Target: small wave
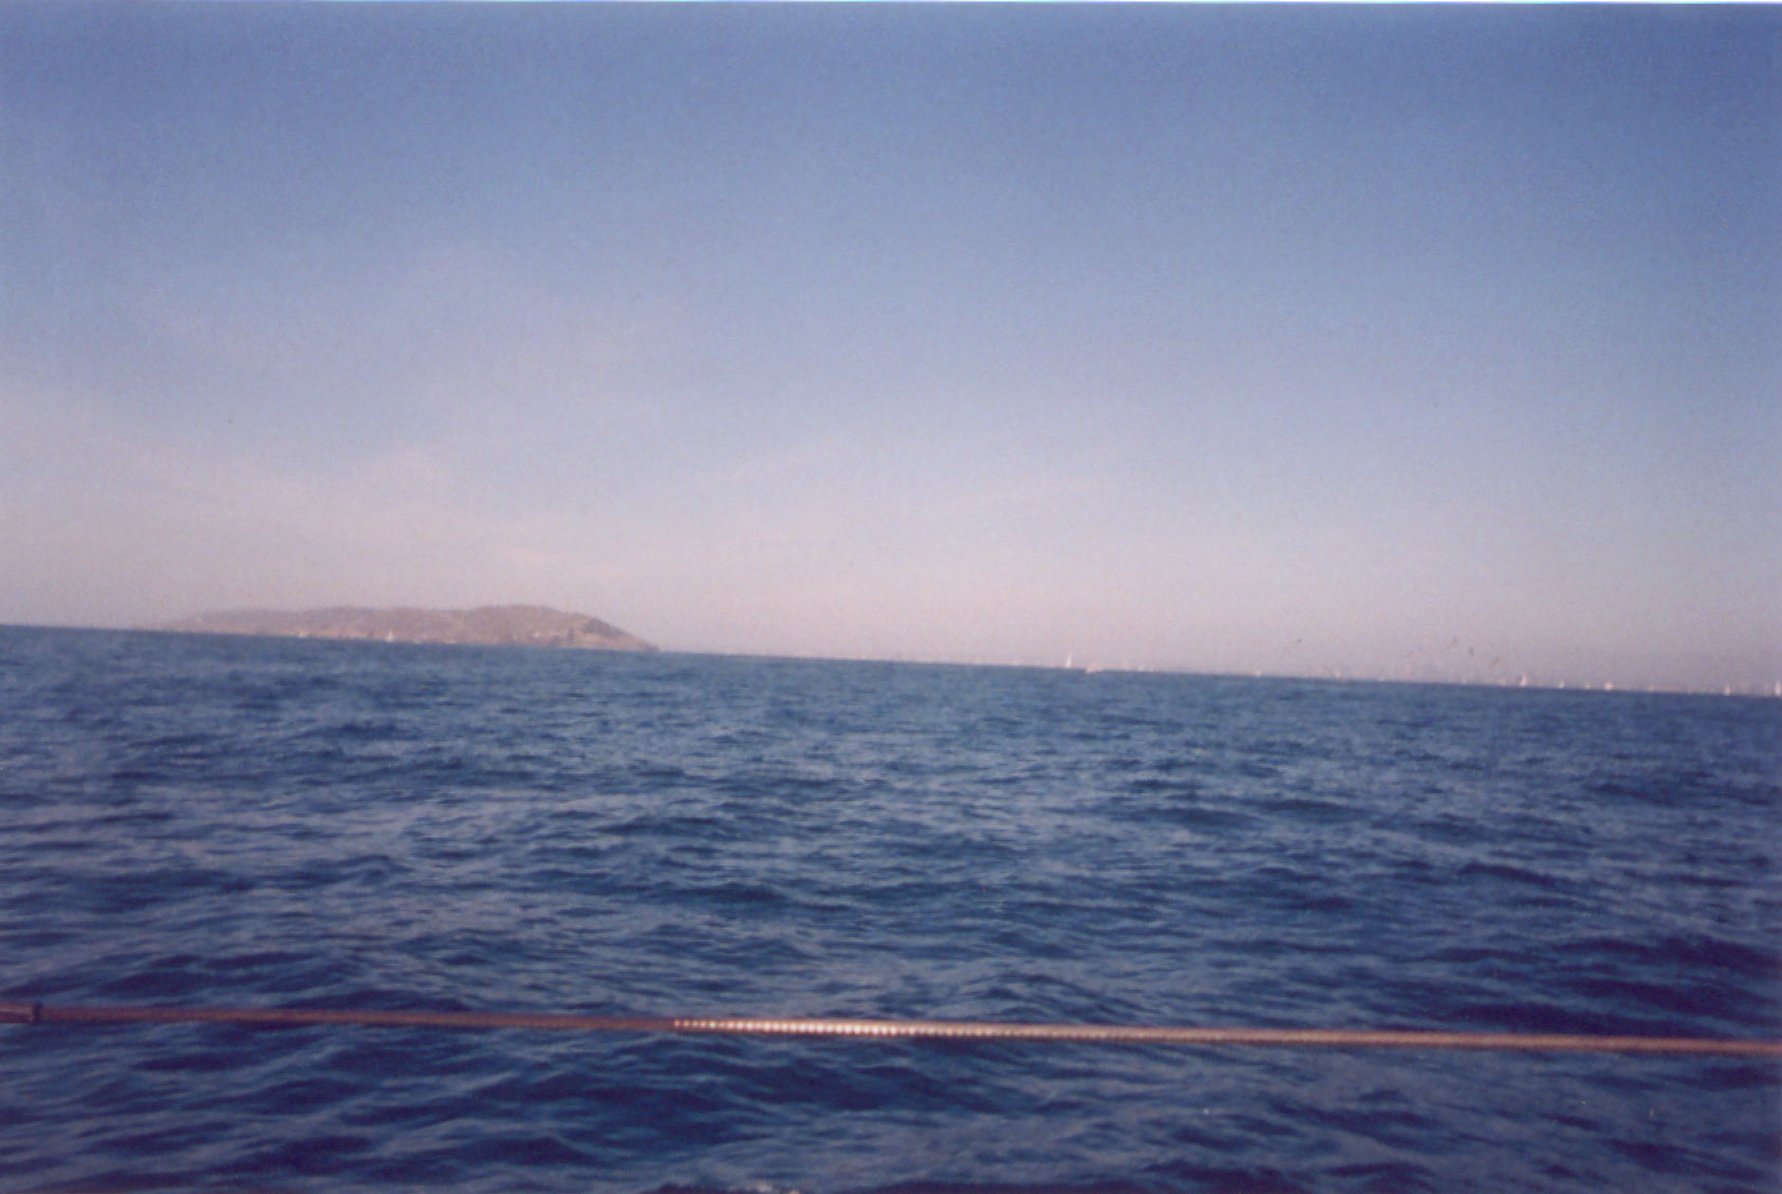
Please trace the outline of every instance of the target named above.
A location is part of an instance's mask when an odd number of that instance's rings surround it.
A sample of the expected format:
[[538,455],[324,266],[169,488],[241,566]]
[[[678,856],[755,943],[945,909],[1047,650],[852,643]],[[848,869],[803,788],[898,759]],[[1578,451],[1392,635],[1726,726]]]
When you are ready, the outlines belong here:
[[1459,874],[1462,878],[1479,877],[1502,880],[1549,889],[1557,888],[1563,885],[1563,880],[1550,874],[1508,864],[1492,862],[1469,862],[1461,867]]
[[1782,980],[1782,953],[1753,947],[1722,938],[1707,936],[1688,938],[1673,934],[1651,941],[1619,937],[1612,938],[1596,937],[1572,942],[1567,951],[1574,958],[1585,959],[1594,954],[1623,963],[1629,962],[1668,970],[1722,970],[1750,979]]
[[725,907],[736,906],[754,907],[765,906],[782,906],[791,902],[788,894],[780,890],[763,884],[732,881],[726,881],[721,883],[692,886],[686,889],[687,894],[698,899],[711,901]]

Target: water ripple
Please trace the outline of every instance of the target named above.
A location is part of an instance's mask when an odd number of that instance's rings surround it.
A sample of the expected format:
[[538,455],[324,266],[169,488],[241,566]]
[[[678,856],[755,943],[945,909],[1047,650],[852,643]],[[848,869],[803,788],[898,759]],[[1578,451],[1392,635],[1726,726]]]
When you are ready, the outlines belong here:
[[[54,1001],[1345,1026],[1775,1036],[1782,1019],[1782,880],[1775,702],[1477,690],[0,630],[0,794],[11,803],[0,851],[0,996]],[[1772,1189],[1782,1185],[1777,1067],[1721,1060],[1123,1049],[369,1031],[0,1028],[0,1186],[33,1191],[181,1188],[847,1192]]]

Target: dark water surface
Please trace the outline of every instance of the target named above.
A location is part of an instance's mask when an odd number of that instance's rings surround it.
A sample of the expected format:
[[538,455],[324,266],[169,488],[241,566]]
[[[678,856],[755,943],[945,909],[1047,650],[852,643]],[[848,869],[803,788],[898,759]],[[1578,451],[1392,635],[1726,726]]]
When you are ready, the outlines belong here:
[[[383,645],[0,629],[0,996],[57,1003],[418,1008],[1564,1031],[1755,1037],[1782,1034],[1781,701]],[[1772,1061],[1565,1055],[1318,1052],[352,1030],[0,1027],[0,1189],[29,1191],[239,1188],[645,1191],[671,1186],[829,1193],[922,1183],[1155,1190],[1759,1190],[1782,1188],[1782,1075]]]

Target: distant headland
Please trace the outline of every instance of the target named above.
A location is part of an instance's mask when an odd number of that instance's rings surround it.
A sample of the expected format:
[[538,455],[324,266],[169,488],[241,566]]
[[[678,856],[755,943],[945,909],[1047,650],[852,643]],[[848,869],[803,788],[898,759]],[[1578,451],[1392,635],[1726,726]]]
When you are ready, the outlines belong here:
[[509,605],[457,610],[339,607],[300,611],[247,610],[211,612],[149,628],[169,632],[386,641],[391,642],[538,646],[623,651],[654,651],[658,648],[594,617],[538,606]]

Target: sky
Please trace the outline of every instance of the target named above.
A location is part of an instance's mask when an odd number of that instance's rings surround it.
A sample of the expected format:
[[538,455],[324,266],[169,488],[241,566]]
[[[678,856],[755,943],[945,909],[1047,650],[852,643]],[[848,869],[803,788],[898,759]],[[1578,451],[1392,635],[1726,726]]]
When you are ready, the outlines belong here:
[[539,603],[596,615],[668,649],[1323,675],[1767,689],[1782,677],[1782,7],[1558,6],[881,6],[19,5],[0,12],[0,624],[133,626],[221,608]]

